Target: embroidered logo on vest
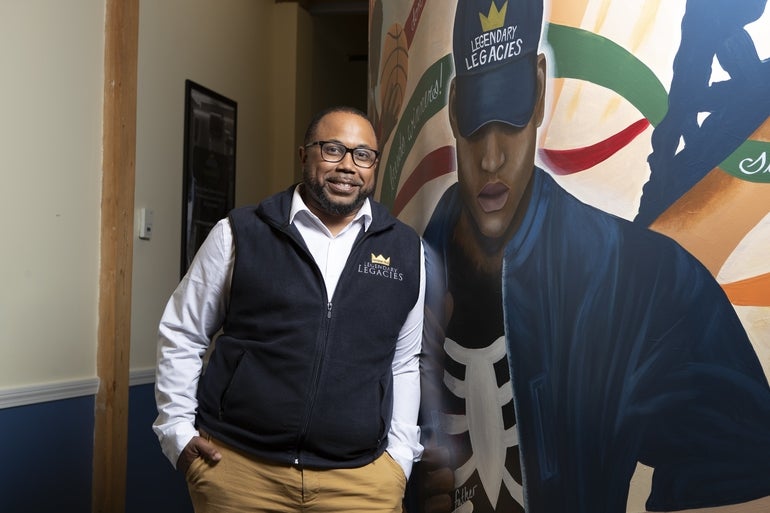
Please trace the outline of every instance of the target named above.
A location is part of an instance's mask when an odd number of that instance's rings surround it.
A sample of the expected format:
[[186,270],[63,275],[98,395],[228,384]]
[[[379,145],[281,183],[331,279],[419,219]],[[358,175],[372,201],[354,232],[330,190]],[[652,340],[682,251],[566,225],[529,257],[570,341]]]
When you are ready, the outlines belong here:
[[403,281],[404,277],[403,273],[399,272],[397,268],[391,266],[391,257],[386,257],[381,254],[377,255],[371,252],[370,261],[358,265],[357,273],[365,274],[399,281]]
[[382,254],[378,255],[376,255],[372,253],[371,256],[371,263],[374,264],[379,264],[390,267],[390,257],[385,258]]

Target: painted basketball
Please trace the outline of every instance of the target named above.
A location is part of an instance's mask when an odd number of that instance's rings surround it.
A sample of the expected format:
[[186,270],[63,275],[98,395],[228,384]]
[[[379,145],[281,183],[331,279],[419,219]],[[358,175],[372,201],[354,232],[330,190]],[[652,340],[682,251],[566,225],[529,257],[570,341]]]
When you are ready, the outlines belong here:
[[380,106],[381,118],[380,135],[382,142],[387,140],[394,127],[404,101],[408,70],[408,44],[406,35],[402,26],[395,22],[389,28],[382,45],[382,68],[380,78]]

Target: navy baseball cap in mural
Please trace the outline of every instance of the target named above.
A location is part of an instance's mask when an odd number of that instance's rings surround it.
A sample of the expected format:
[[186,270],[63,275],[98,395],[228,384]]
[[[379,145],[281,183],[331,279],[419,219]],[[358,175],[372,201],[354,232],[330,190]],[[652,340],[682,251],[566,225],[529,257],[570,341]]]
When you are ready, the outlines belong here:
[[461,136],[468,137],[486,123],[497,121],[520,127],[526,125],[530,119],[534,109],[537,79],[536,71],[537,55],[543,16],[543,0],[458,0],[454,23],[453,52],[456,73],[455,82],[455,108]]

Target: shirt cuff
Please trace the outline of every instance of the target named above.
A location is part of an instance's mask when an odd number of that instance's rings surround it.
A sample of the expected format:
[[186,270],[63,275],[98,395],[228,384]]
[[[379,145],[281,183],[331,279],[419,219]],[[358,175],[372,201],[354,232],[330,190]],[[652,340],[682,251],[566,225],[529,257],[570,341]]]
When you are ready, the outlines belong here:
[[403,469],[407,481],[410,476],[412,468],[414,462],[419,460],[422,454],[423,446],[418,442],[419,438],[419,427],[413,425],[411,440],[408,442],[401,441],[391,433],[389,437],[389,444],[386,450],[390,455]]
[[199,436],[199,432],[192,425],[184,424],[164,431],[159,434],[161,447],[162,451],[174,468],[176,468],[178,460],[183,450],[194,436]]

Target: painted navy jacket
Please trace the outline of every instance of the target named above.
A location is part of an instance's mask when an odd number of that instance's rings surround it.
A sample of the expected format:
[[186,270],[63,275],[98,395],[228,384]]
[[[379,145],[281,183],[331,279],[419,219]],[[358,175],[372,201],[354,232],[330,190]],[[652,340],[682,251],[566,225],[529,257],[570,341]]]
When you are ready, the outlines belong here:
[[[672,510],[733,504],[770,495],[770,390],[760,363],[735,312],[720,286],[699,262],[669,238],[581,203],[561,188],[550,176],[536,167],[530,205],[520,228],[506,246],[502,274],[505,338],[515,405],[526,507],[529,513],[583,512],[625,512],[630,480],[638,461],[655,469],[647,509]],[[461,206],[456,183],[443,195],[425,231],[427,281],[426,306],[441,313],[442,257],[446,253]],[[426,339],[424,347],[437,347]]]
[[372,201],[372,223],[356,240],[333,297],[328,299],[323,277],[296,228],[288,223],[293,187],[262,202],[259,206],[236,209],[229,216],[234,235],[235,257],[230,301],[222,335],[217,339],[212,356],[199,385],[198,424],[216,438],[246,452],[271,461],[317,468],[357,467],[371,462],[385,450],[392,411],[392,361],[400,329],[418,297],[420,278],[420,239],[414,231],[388,214],[383,206]]

